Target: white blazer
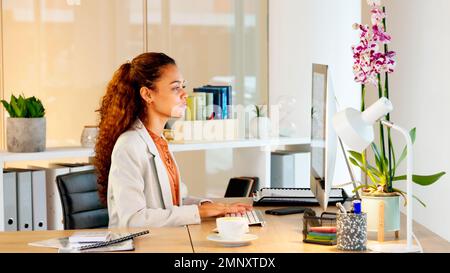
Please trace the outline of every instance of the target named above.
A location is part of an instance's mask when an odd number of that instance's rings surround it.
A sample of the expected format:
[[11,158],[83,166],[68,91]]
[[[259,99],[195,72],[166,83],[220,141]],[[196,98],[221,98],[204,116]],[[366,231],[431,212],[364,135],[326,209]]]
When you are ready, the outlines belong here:
[[169,179],[166,168],[150,135],[141,121],[137,119],[131,128],[119,137],[113,149],[109,177],[107,197],[108,202],[109,228],[122,227],[147,227],[180,226],[190,224],[199,224],[201,221],[197,204],[202,200],[191,198],[184,198],[187,194],[186,186],[180,180],[180,206],[173,206],[172,196]]

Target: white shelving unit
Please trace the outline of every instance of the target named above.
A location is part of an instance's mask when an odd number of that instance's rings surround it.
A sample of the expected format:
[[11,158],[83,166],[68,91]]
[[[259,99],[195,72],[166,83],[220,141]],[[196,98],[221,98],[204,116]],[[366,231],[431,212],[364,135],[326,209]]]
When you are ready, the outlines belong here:
[[72,147],[59,147],[57,148],[48,148],[46,151],[37,153],[10,153],[4,151],[0,152],[0,168],[3,168],[5,163],[8,162],[33,161],[34,160],[47,160],[67,158],[82,157],[90,157],[94,156],[94,152],[92,148]]
[[[270,186],[270,167],[271,151],[286,145],[303,145],[311,143],[309,138],[278,138],[276,139],[248,139],[228,141],[213,142],[196,142],[170,143],[169,146],[174,153],[181,172],[183,181],[187,184],[190,194],[211,197],[220,197],[216,194],[225,188],[230,177],[239,176],[256,176],[260,178],[259,187],[265,187]],[[0,151],[0,191],[3,189],[3,170],[6,163],[32,161],[41,161],[58,159],[79,158],[87,158],[95,156],[93,148],[71,147],[60,147],[58,148],[48,148],[46,151],[37,153],[11,153],[4,151]],[[210,172],[211,162],[219,166],[220,172]],[[3,192],[0,192],[0,206],[3,206]]]
[[[248,139],[216,142],[212,141],[208,142],[203,141],[201,142],[185,142],[181,143],[171,142],[169,146],[172,152],[183,152],[207,150],[217,149],[238,148],[267,147],[273,147],[287,145],[301,145],[310,143],[310,138],[273,138],[271,139]],[[37,153],[11,153],[4,151],[0,151],[0,169],[2,170],[5,163],[8,162],[14,162],[40,160],[47,160],[68,158],[81,157],[94,157],[94,152],[93,148],[73,147],[59,147],[57,148],[47,148],[46,151]]]
[[[170,143],[169,146],[174,153],[196,151],[202,151],[218,149],[240,149],[263,148],[267,149],[269,151],[277,147],[287,145],[301,145],[310,143],[310,139],[306,138],[273,138],[271,139],[249,139],[214,142],[215,141],[207,142],[203,141],[199,142]],[[35,161],[82,157],[94,157],[94,151],[92,148],[74,147],[59,147],[57,148],[48,148],[46,151],[37,153],[11,153],[4,151],[0,151],[0,174],[2,174],[5,163],[9,162],[32,161],[37,160]],[[254,156],[250,161],[244,159],[243,166],[250,167],[248,163],[260,160]],[[4,176],[0,175],[0,184]],[[261,151],[265,151],[264,149],[260,149]]]
[[195,142],[171,143],[170,148],[174,153],[182,176],[183,182],[187,185],[190,195],[212,197],[212,198],[223,197],[224,192],[230,178],[240,176],[254,176],[259,177],[259,188],[264,187],[270,187],[271,167],[271,151],[279,149],[284,149],[286,145],[295,150],[294,146],[310,144],[310,138],[274,138],[270,139],[248,139],[231,141],[211,142]]
[[217,149],[236,148],[240,148],[263,147],[267,146],[271,147],[285,145],[296,145],[309,144],[311,139],[305,138],[273,138],[271,139],[249,139],[228,141],[214,142],[213,141],[209,142],[193,142],[195,141],[189,142],[178,143],[174,142],[170,143],[170,149],[174,152],[194,151],[205,150]]

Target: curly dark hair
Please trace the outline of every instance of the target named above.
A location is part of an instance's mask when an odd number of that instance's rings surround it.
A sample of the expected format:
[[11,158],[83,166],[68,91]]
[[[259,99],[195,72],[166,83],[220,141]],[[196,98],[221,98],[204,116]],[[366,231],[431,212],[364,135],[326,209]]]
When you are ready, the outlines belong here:
[[147,110],[146,105],[140,94],[140,89],[143,87],[154,88],[154,84],[161,76],[163,68],[169,65],[176,65],[176,62],[171,58],[163,53],[144,53],[136,57],[130,62],[123,64],[114,74],[112,79],[107,86],[106,93],[102,99],[100,109],[96,110],[100,113],[99,132],[95,148],[95,154],[94,163],[97,174],[97,183],[100,199],[104,205],[107,205],[107,195],[108,179],[111,163],[111,155],[115,144],[120,135],[129,129],[136,119],[146,120]]

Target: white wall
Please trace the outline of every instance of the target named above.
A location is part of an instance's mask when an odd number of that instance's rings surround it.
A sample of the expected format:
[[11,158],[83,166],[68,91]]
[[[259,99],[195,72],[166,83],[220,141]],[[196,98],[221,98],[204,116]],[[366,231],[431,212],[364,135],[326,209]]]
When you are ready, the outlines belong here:
[[[390,92],[390,97],[394,105],[394,110],[391,116],[391,120],[408,129],[417,127],[417,139],[414,147],[415,157],[414,167],[417,174],[429,174],[441,171],[450,172],[450,144],[449,140],[450,130],[450,89],[447,81],[450,74],[449,64],[450,60],[450,0],[434,0],[430,1],[416,0],[397,0],[395,1],[384,1],[387,7],[388,19],[388,32],[394,37],[389,49],[397,51],[398,55],[397,59],[398,63],[395,73],[391,75]],[[448,173],[433,185],[428,187],[414,186],[414,194],[427,204],[426,208],[422,207],[418,202],[414,201],[414,219],[450,242],[450,177]],[[400,135],[394,133],[394,143],[398,150],[403,147],[404,141]],[[367,23],[369,11],[363,5],[363,15]],[[405,162],[398,174],[403,174],[405,168]]]
[[[353,23],[361,21],[361,4],[359,0],[336,1],[332,0],[269,0],[269,96],[270,104],[276,104],[280,96],[288,95],[295,98],[298,106],[293,114],[298,131],[298,136],[310,137],[310,118],[312,74],[312,63],[317,63],[329,65],[329,74],[333,82],[335,93],[341,107],[359,107],[360,99],[360,87],[353,81],[351,45],[356,43],[358,39],[358,34],[352,27]],[[341,152],[339,152],[336,164],[336,172],[333,184],[340,184],[350,181],[346,166]]]

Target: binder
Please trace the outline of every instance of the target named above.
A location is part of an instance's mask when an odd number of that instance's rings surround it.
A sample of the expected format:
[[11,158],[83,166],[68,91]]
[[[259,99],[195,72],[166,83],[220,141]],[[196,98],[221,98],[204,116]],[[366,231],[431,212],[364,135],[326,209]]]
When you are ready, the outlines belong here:
[[3,179],[0,185],[0,231],[17,231],[18,218],[17,217],[17,194],[16,173],[7,169],[3,170]]
[[214,95],[211,93],[205,93],[206,95],[206,111],[205,116],[206,114],[206,119],[208,119],[212,117],[214,112]]
[[223,89],[211,87],[201,87],[199,88],[194,88],[193,91],[195,93],[203,92],[205,93],[209,93],[213,94],[213,103],[214,119],[224,119],[224,103],[226,106],[226,100],[225,96],[226,96],[223,91]]
[[222,102],[220,105],[222,108],[222,119],[227,119],[231,118],[231,109],[230,109],[232,105],[232,87],[228,85],[206,85],[205,88],[210,88],[214,89],[219,90],[219,94],[221,94],[222,98]]
[[32,197],[32,189],[31,172],[26,170],[21,170],[17,169],[16,172],[17,194],[17,200],[18,222],[18,231],[33,231],[33,217],[32,212],[33,208]]
[[196,112],[195,117],[196,115],[196,120],[206,120],[206,93],[200,92],[196,92],[198,93],[194,93],[194,100]]
[[33,216],[33,230],[47,230],[47,215],[46,192],[46,185],[45,170],[32,170],[31,174],[32,186],[32,194]]
[[192,95],[187,97],[187,103],[186,114],[186,118],[184,118],[188,121],[192,121],[196,120],[196,113],[197,113],[195,100],[195,96]]

